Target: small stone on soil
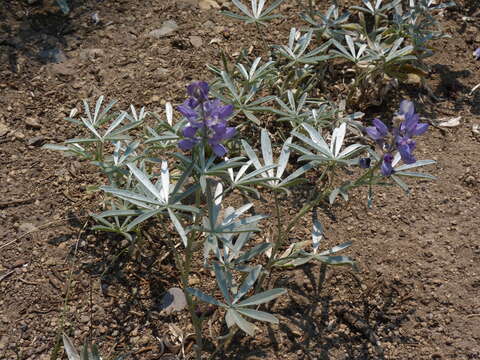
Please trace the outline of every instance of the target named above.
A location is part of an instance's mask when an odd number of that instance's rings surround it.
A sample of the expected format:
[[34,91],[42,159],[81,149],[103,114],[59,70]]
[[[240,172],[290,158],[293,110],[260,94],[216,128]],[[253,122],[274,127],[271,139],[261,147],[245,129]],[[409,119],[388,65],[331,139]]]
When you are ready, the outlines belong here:
[[158,38],[164,37],[170,34],[176,30],[178,29],[178,24],[173,20],[166,20],[159,29],[152,30],[148,35],[149,37]]
[[35,129],[40,129],[41,127],[41,125],[36,118],[30,117],[28,118],[26,118],[25,121],[26,125],[27,125]]
[[202,38],[199,36],[190,36],[189,39],[191,44],[196,48],[200,48],[203,44]]

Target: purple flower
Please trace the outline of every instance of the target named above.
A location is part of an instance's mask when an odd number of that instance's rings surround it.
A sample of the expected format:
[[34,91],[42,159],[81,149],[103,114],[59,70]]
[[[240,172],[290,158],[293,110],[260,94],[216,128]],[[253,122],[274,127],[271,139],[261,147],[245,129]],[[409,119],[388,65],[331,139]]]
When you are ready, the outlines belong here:
[[403,120],[399,126],[397,135],[401,135],[409,137],[418,136],[424,134],[428,129],[428,123],[419,123],[419,115],[414,112],[414,105],[411,101],[403,100],[400,105],[400,111],[396,114]]
[[473,52],[473,56],[474,56],[476,60],[480,60],[480,48],[478,48]]
[[398,150],[404,163],[409,164],[416,162],[416,160],[412,153],[416,146],[416,142],[411,137],[421,135],[428,130],[428,123],[419,123],[419,115],[415,113],[414,105],[412,101],[403,100],[400,105],[400,109],[397,115],[402,121],[397,129],[394,129],[395,138],[395,142]]
[[200,81],[191,84],[187,86],[187,92],[189,96],[201,103],[207,100],[208,100],[209,87],[208,83]]
[[211,147],[214,153],[219,157],[223,157],[226,153],[226,149],[221,143],[226,140],[231,139],[235,134],[235,127],[227,127],[227,120],[233,113],[233,105],[222,105],[221,101],[217,99],[208,100],[208,83],[197,82],[187,86],[187,92],[191,97],[176,109],[185,116],[189,123],[182,132],[185,139],[181,140],[178,145],[184,151],[190,150],[204,138]]
[[382,163],[381,168],[381,172],[383,176],[389,176],[394,172],[392,164],[394,157],[391,153],[387,153],[385,154],[384,154]]
[[375,118],[372,122],[374,126],[369,127],[365,128],[365,132],[366,132],[368,136],[377,142],[383,142],[383,139],[387,136],[389,131],[387,126],[379,119]]
[[371,164],[371,159],[369,158],[360,158],[359,161],[359,166],[364,169],[370,168]]
[[416,144],[416,142],[410,138],[406,137],[401,137],[397,138],[397,144],[398,150],[404,163],[409,164],[415,163],[416,162],[416,158],[415,157],[412,153],[415,148]]

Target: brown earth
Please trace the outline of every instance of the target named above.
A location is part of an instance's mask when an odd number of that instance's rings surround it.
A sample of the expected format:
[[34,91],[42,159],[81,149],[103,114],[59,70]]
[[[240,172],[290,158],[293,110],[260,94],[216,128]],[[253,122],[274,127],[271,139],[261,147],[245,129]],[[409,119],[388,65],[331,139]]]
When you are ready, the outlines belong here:
[[[92,102],[100,95],[119,100],[119,108],[125,109],[131,104],[162,113],[164,101],[183,102],[185,85],[195,79],[209,79],[206,63],[219,63],[219,49],[231,55],[245,46],[260,54],[262,45],[255,33],[218,13],[218,9],[199,10],[195,0],[96,1],[75,1],[72,13],[66,17],[49,9],[10,0],[0,3],[0,182],[0,359],[50,359],[61,321],[68,280],[72,280],[64,318],[66,330],[78,345],[90,335],[106,354],[131,352],[129,359],[165,359],[159,339],[169,333],[169,324],[175,324],[186,333],[191,333],[187,312],[166,316],[159,313],[159,304],[166,289],[179,284],[165,245],[156,238],[155,228],[139,250],[114,258],[126,245],[114,237],[89,231],[88,213],[98,210],[97,195],[86,190],[101,181],[94,167],[39,148],[46,142],[59,142],[77,135],[77,130],[62,119],[85,98]],[[461,116],[461,125],[453,128],[433,128],[420,141],[418,158],[433,158],[439,163],[430,170],[438,176],[438,182],[416,182],[409,197],[394,187],[378,190],[373,209],[367,209],[364,193],[355,193],[349,203],[340,203],[320,218],[328,232],[324,247],[348,240],[355,242],[348,254],[357,259],[361,272],[355,273],[345,268],[330,268],[325,272],[316,264],[278,274],[275,285],[287,287],[289,295],[276,302],[271,309],[280,319],[280,326],[262,326],[254,338],[238,336],[221,359],[480,359],[480,164],[478,160],[480,135],[472,131],[473,124],[480,124],[480,95],[469,96],[470,89],[480,82],[480,62],[475,62],[470,53],[480,45],[479,4],[473,0],[445,12],[442,22],[451,38],[437,42],[438,53],[428,61],[432,67],[429,85],[439,100],[433,101],[416,89],[402,89],[421,105],[420,112],[433,120]],[[286,0],[281,13],[291,14],[268,29],[266,36],[273,43],[285,43],[290,26],[299,25],[295,13],[297,2]],[[168,37],[153,39],[146,35],[171,18],[181,26]],[[309,239],[310,224],[308,218],[291,233],[291,240]],[[285,199],[281,210],[292,215],[297,208]],[[209,330],[218,335],[219,330],[214,313]],[[258,204],[258,212],[271,212],[268,203]],[[97,12],[101,23],[94,24],[90,15]],[[267,231],[274,223],[265,222]]]

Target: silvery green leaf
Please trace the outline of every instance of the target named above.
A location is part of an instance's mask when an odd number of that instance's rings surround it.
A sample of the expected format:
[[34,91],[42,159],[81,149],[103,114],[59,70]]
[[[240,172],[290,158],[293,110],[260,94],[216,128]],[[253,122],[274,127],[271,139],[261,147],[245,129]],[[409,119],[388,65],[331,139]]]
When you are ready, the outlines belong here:
[[341,147],[342,147],[346,131],[346,123],[342,123],[339,127],[335,128],[332,135],[330,150],[333,153],[334,157],[338,157]]
[[236,308],[236,312],[237,311],[241,314],[252,318],[257,320],[262,321],[268,322],[274,324],[278,324],[279,322],[277,318],[271,314],[266,312],[254,310],[252,309]]
[[256,328],[255,325],[247,321],[235,310],[231,308],[229,308],[227,312],[227,316],[232,320],[237,324],[239,328],[249,335],[253,337]]
[[232,315],[232,312],[227,310],[226,315],[225,313],[225,317],[226,323],[228,328],[230,328],[235,325],[235,320]]
[[276,264],[277,267],[296,267],[301,266],[307,263],[315,257],[312,254],[311,256],[307,256],[299,257],[292,259],[280,259]]
[[174,213],[169,207],[168,209],[168,213],[171,220],[175,228],[180,236],[185,247],[189,246],[188,245],[188,240],[187,235],[183,227],[178,219]]
[[238,0],[232,0],[233,4],[240,10],[248,17],[253,17],[253,15],[248,9],[245,5]]
[[237,262],[239,263],[248,261],[271,248],[271,243],[263,243],[255,246],[237,258]]
[[352,242],[345,242],[330,249],[326,251],[320,253],[319,255],[323,256],[324,255],[330,255],[337,252],[341,251],[351,246],[352,244]]
[[252,288],[261,272],[262,268],[260,265],[253,268],[245,279],[234,298],[232,302],[232,305],[236,303]]
[[279,6],[284,0],[277,0],[272,4],[263,12],[262,16],[267,16],[269,14]]
[[312,243],[313,253],[317,253],[320,243],[323,238],[324,231],[323,227],[318,218],[316,209],[314,209],[312,213],[312,221],[313,225],[312,234]]
[[401,176],[414,177],[427,179],[432,180],[436,180],[437,178],[438,177],[428,174],[414,172],[400,171],[395,171],[395,176]]
[[168,203],[169,197],[170,179],[168,166],[167,161],[163,160],[161,164],[161,182],[162,186],[161,189],[161,193],[163,202]]
[[299,168],[282,181],[281,184],[283,186],[288,186],[292,184],[297,178],[309,170],[315,167],[313,163],[308,163]]
[[[262,129],[261,134],[261,145],[263,158],[265,165],[273,165],[273,152],[271,144],[270,138],[266,129]],[[274,170],[269,170],[268,173],[269,176],[272,177],[274,176],[273,171]]]
[[338,156],[338,158],[346,158],[351,156],[366,148],[366,146],[359,144],[352,144],[343,150]]
[[104,99],[104,97],[103,95],[99,97],[96,103],[94,116],[93,118],[93,122],[91,123],[95,124],[98,122],[99,118],[98,116]]
[[115,121],[111,123],[111,124],[105,132],[104,135],[104,137],[108,136],[116,127],[118,127],[125,118],[127,114],[127,113],[124,112],[120,114]]
[[[315,150],[316,150],[322,154],[325,158],[326,159],[331,159],[335,156],[330,152],[330,148],[326,151],[323,147],[323,146],[315,142],[304,135],[293,130],[292,135],[293,135]],[[306,155],[313,155],[311,152],[295,144],[291,144],[290,146],[301,152]]]
[[153,209],[151,205],[155,205],[160,206],[164,204],[155,199],[146,197],[146,196],[130,191],[124,190],[109,186],[101,186],[100,189],[104,191],[112,194],[120,198],[130,202],[134,204],[144,208]]
[[187,288],[186,291],[190,294],[205,302],[221,307],[227,307],[227,305],[217,300],[211,296],[206,294],[199,290],[194,288]]
[[434,164],[437,162],[434,160],[419,160],[412,164],[406,164],[396,167],[395,169],[396,173],[398,171],[402,171],[411,169],[419,167],[429,165]]
[[348,265],[355,266],[355,261],[349,257],[345,256],[324,256],[316,255],[315,258],[320,261],[329,265],[333,265],[337,266],[344,265]]
[[98,139],[102,139],[102,137],[97,131],[94,127],[92,123],[88,122],[85,118],[82,117],[81,119],[83,123]]
[[277,288],[275,289],[267,290],[267,291],[254,295],[236,304],[238,308],[239,307],[243,307],[247,306],[256,305],[268,302],[286,293],[286,290],[281,288]]
[[69,337],[64,334],[62,334],[63,342],[66,354],[67,354],[68,358],[68,360],[80,360],[80,356],[78,353]]
[[330,155],[330,151],[329,147],[320,133],[310,125],[308,124],[301,124],[308,133],[311,138],[319,147],[321,152],[326,155]]
[[156,215],[162,211],[163,210],[153,210],[151,211],[145,211],[130,222],[125,229],[125,231],[130,231],[136,227],[139,224]]
[[242,139],[242,141],[241,139],[242,145],[246,153],[249,158],[253,163],[257,170],[258,169],[263,168],[255,152],[251,147],[246,141]]
[[130,163],[126,165],[130,170],[131,172],[144,187],[154,196],[155,196],[158,201],[157,202],[165,203],[163,200],[163,196],[157,188],[150,180],[146,174],[137,168],[134,164]]
[[280,179],[282,176],[288,164],[288,162],[290,154],[290,149],[289,145],[292,141],[292,137],[289,137],[285,142],[283,146],[282,147],[280,155],[278,161],[278,166],[276,174],[276,177]]
[[220,266],[218,263],[214,263],[214,269],[217,282],[218,285],[227,304],[231,306],[232,302],[231,296],[229,292],[229,284],[227,283],[227,279],[224,271]]

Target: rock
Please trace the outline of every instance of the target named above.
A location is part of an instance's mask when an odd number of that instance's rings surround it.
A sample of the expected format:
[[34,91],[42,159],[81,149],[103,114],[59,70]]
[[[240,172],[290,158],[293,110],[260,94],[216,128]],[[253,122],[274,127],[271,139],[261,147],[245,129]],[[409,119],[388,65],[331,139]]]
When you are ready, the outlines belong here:
[[159,29],[152,30],[148,35],[150,37],[155,38],[159,38],[164,37],[170,34],[176,30],[178,29],[178,27],[177,23],[173,20],[166,20]]
[[2,137],[6,135],[7,135],[10,130],[7,125],[1,122],[0,123],[0,137]]
[[189,39],[191,44],[196,48],[200,48],[203,44],[202,38],[199,36],[190,36]]
[[194,9],[198,7],[198,0],[177,0],[176,3],[178,9]]
[[44,144],[46,140],[46,138],[42,136],[34,136],[36,137],[29,138],[27,142],[28,145],[33,146],[40,146]]
[[199,3],[199,5],[200,9],[204,10],[215,9],[219,9],[220,7],[220,5],[214,0],[200,0]]
[[14,136],[17,140],[21,140],[25,139],[25,135],[21,132],[20,131],[16,131],[14,134]]
[[41,125],[36,118],[30,117],[29,117],[25,119],[25,121],[26,125],[32,128],[36,129],[40,129],[42,127]]
[[169,314],[175,311],[180,311],[184,309],[187,305],[186,297],[182,289],[174,287],[175,288],[170,288],[167,292],[163,297],[160,305],[161,309],[165,314]]

